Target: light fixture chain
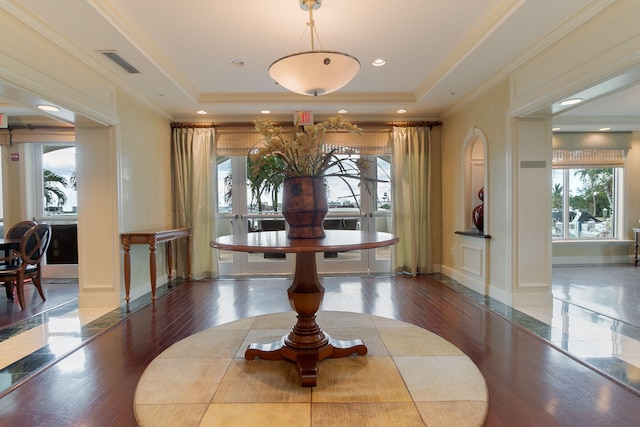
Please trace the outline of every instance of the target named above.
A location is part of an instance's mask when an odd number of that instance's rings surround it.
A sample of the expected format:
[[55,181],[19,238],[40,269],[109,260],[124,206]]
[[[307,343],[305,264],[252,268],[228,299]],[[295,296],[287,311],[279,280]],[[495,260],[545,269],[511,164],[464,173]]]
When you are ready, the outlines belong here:
[[315,23],[313,17],[313,8],[309,6],[309,20],[308,24],[310,28],[311,44],[311,51],[315,51],[314,36],[315,32],[316,34]]
[[318,34],[313,16],[313,10],[320,7],[320,0],[303,0],[301,3],[301,8],[303,2],[308,10],[309,14],[309,21],[307,24],[310,29],[311,47],[311,51],[315,51],[315,41],[317,40],[319,45],[321,46],[320,40]]

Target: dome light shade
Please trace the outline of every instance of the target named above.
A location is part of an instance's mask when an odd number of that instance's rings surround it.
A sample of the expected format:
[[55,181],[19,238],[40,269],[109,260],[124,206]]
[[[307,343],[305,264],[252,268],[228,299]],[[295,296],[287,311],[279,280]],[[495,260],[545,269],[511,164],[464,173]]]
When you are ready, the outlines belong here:
[[311,50],[285,56],[272,63],[269,68],[269,74],[276,83],[295,93],[310,96],[322,95],[334,92],[342,88],[353,79],[360,69],[360,62],[354,57],[346,53],[324,50],[315,50],[315,39],[316,31],[313,16],[313,10],[319,8],[322,0],[299,0],[300,6],[303,10],[309,10],[309,20],[308,25],[310,30]]
[[315,96],[327,94],[339,90],[352,80],[360,69],[360,62],[353,56],[340,52],[317,50],[319,51],[309,51],[292,54],[279,59],[269,66],[269,74],[278,84],[291,91],[302,95]]

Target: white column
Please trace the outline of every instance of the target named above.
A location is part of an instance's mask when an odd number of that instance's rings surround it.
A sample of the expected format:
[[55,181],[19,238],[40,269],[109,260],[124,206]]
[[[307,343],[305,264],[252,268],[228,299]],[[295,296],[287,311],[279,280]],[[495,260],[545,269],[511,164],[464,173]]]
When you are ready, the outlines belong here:
[[552,167],[551,122],[546,119],[516,119],[512,121],[513,151],[512,159],[514,196],[512,206],[512,269],[511,305],[515,307],[538,306],[552,306],[551,274],[552,262],[551,229],[551,171]]
[[81,127],[76,127],[76,137],[78,212],[79,299],[79,307],[118,307],[124,298],[121,287],[119,225],[118,208],[117,149],[115,134],[112,127]]

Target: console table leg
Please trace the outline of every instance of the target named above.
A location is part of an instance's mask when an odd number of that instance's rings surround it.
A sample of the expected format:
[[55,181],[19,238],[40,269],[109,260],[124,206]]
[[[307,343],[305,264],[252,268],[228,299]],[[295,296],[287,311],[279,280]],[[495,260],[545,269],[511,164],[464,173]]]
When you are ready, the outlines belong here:
[[156,247],[155,243],[150,243],[149,248],[150,252],[150,256],[149,260],[150,264],[150,278],[151,284],[152,302],[155,302],[156,298],[156,255],[155,250],[156,252]]
[[168,288],[172,288],[172,268],[173,264],[172,253],[173,241],[169,241],[167,242],[166,243],[166,260],[167,268],[168,284]]
[[130,298],[130,286],[131,272],[130,249],[130,245],[125,241],[124,248],[124,270],[125,292],[125,300],[128,305]]
[[640,229],[633,229],[634,233],[634,247],[635,245],[634,252],[634,263],[635,267],[637,267],[639,260],[638,255],[639,239]]

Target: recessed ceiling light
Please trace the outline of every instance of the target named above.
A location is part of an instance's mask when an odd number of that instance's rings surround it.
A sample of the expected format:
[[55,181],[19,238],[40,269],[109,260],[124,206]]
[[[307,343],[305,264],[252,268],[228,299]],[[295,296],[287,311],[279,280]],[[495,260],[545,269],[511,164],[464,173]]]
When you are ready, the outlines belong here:
[[340,114],[344,114],[348,112],[349,111],[345,109],[342,109],[338,110],[339,115]]
[[554,127],[553,129],[552,127],[552,131],[558,131],[562,128],[558,127]]
[[198,110],[197,109],[196,114],[203,115],[207,114],[207,111],[203,110]]
[[269,110],[260,110],[260,113],[263,114],[269,114],[272,112]]
[[583,102],[583,99],[581,98],[573,98],[571,99],[567,99],[559,103],[563,106],[568,106],[577,104]]
[[400,109],[396,111],[396,113],[401,114],[403,114],[407,112],[408,111],[404,109]]
[[608,131],[612,129],[609,127],[602,127],[604,128],[600,128],[599,131]]
[[386,64],[386,61],[383,59],[379,58],[372,61],[372,65],[376,67],[378,67],[382,66]]
[[37,105],[38,108],[44,111],[51,112],[58,112],[60,109],[58,107],[51,105],[46,105],[42,104],[44,105]]
[[229,62],[230,65],[238,67],[242,67],[244,64],[244,62],[242,60],[238,59],[231,59]]

